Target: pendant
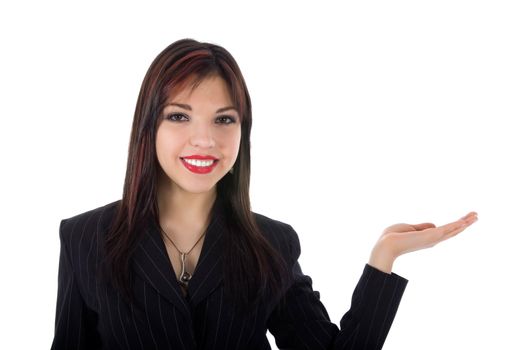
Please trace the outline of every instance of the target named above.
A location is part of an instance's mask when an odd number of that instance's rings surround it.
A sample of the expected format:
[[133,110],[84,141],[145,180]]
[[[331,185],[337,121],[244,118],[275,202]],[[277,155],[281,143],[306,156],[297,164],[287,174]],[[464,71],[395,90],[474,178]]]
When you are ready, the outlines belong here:
[[189,282],[189,281],[192,277],[192,275],[188,272],[185,269],[185,265],[186,253],[182,253],[181,256],[181,265],[182,265],[181,269],[181,273],[179,277],[179,282],[185,286],[187,286]]
[[189,273],[185,271],[182,275],[181,273],[180,280],[180,282],[187,284],[191,278],[192,277]]

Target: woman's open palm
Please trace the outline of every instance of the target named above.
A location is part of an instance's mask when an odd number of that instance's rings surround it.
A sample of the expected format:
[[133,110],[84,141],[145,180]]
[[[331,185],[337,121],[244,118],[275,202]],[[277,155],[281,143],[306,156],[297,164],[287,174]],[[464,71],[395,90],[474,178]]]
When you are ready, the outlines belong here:
[[379,239],[378,244],[391,253],[393,257],[397,257],[403,254],[422,249],[432,247],[438,243],[450,238],[460,233],[477,220],[477,212],[471,212],[459,220],[437,227],[432,223],[422,223],[413,225],[402,223],[397,224],[387,227]]

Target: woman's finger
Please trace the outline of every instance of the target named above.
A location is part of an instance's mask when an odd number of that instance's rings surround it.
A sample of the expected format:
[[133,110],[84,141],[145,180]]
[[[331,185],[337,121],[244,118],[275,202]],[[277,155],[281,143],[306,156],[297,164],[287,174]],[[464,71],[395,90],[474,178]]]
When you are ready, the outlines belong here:
[[469,226],[477,220],[477,213],[471,212],[459,220],[436,228],[435,230],[428,230],[427,232],[428,242],[430,242],[434,245],[440,242],[450,238],[458,234],[463,231]]
[[428,227],[419,231],[404,232],[404,234],[410,243],[411,248],[424,248],[435,245],[449,235],[453,234],[464,226],[464,222],[461,220],[460,220],[438,227],[427,225]]
[[419,223],[421,224],[416,224],[412,225],[416,231],[419,231],[424,230],[428,228],[435,228],[436,226],[432,223]]
[[450,232],[444,236],[441,240],[442,241],[450,238],[458,234],[463,231],[472,224],[477,221],[477,216],[475,215],[473,215],[466,219],[465,218],[463,225],[462,225],[457,229]]
[[474,212],[469,212],[468,214],[461,218],[462,219],[468,219],[474,217],[474,216],[477,217],[477,212],[472,211]]
[[441,238],[440,238],[439,242],[441,242],[455,236],[466,229],[468,226],[468,225],[466,226],[462,226],[459,228],[445,235]]
[[463,217],[453,222],[437,227],[432,223],[423,223],[410,225],[408,224],[399,224],[393,225],[387,228],[384,233],[382,243],[389,247],[389,250],[397,256],[413,251],[432,247],[440,242],[450,238],[460,233],[477,220],[477,212],[471,212]]
[[432,223],[410,224],[403,223],[399,223],[399,224],[392,225],[386,228],[383,232],[383,233],[394,232],[403,232],[416,231],[420,231],[429,228],[435,227],[436,226]]

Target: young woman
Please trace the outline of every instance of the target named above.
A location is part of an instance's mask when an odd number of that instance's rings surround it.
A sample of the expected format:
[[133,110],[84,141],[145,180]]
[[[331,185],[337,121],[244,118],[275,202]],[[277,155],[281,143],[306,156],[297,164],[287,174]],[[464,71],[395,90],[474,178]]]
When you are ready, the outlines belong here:
[[132,128],[122,199],[60,221],[61,249],[59,267],[58,294],[53,349],[271,349],[265,334],[269,329],[281,349],[380,349],[385,341],[407,283],[406,279],[391,272],[394,260],[404,253],[432,246],[461,232],[478,218],[475,212],[439,228],[430,223],[392,225],[385,230],[373,248],[352,296],[351,307],[341,319],[340,328],[331,322],[317,292],[312,290],[312,280],[302,272],[298,260],[300,249],[298,235],[290,225],[251,211],[249,193],[250,169],[250,134],[252,121],[250,97],[242,75],[233,57],[221,46],[184,39],[171,44],[156,57],[145,76],[137,102]]

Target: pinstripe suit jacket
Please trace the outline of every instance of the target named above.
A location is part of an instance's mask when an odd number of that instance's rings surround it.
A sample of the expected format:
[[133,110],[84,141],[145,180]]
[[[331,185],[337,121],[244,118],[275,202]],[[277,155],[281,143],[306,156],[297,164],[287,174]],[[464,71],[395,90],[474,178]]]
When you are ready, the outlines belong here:
[[297,261],[300,251],[299,239],[292,226],[256,213],[256,220],[270,243],[283,254],[294,274],[294,282],[287,290],[285,308],[275,308],[278,301],[259,304],[248,317],[236,314],[223,296],[221,255],[223,234],[226,229],[224,214],[220,206],[214,206],[198,263],[189,284],[188,297],[184,297],[179,287],[166,250],[156,225],[148,225],[132,259],[134,278],[133,290],[140,306],[127,305],[116,291],[98,279],[95,272],[101,260],[103,238],[119,200],[61,221],[60,226],[60,253],[55,328],[52,349],[160,349],[271,349],[266,337],[267,329],[272,333],[279,348],[288,349],[381,349],[389,331],[408,280],[393,273],[387,274],[366,264],[352,296],[350,308],[340,320],[340,328],[331,322],[317,291],[312,290],[312,279],[303,274]]

